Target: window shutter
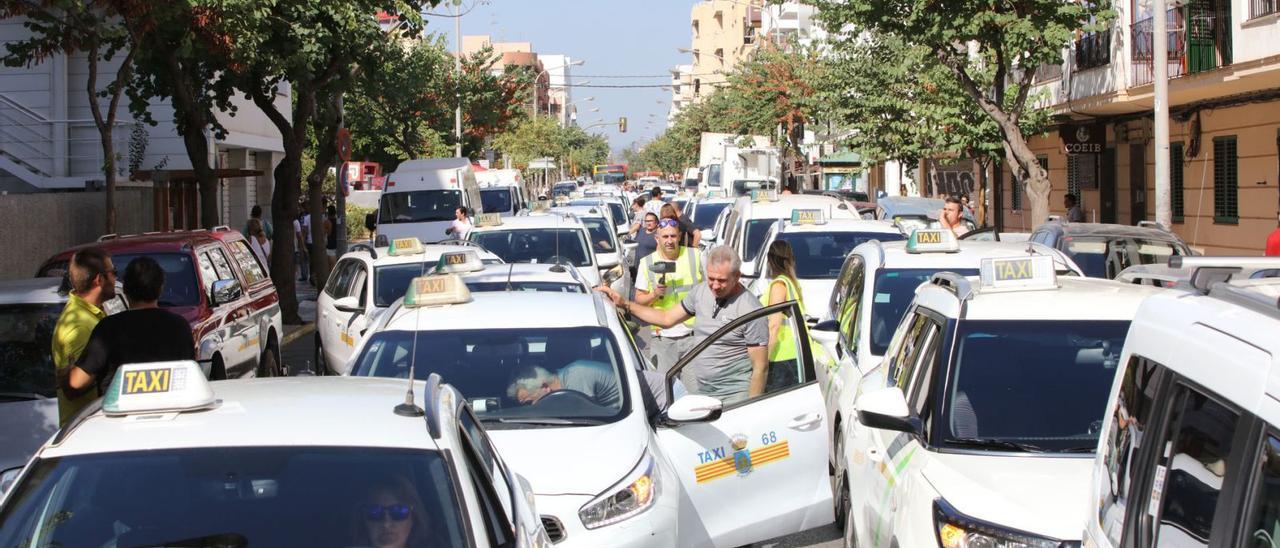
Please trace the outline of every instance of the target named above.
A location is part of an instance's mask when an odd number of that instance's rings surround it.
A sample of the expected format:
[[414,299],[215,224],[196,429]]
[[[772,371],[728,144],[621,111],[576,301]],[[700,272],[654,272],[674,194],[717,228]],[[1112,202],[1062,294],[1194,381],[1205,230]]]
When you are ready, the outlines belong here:
[[1235,136],[1214,138],[1214,210],[1215,222],[1233,224],[1238,222],[1238,176],[1237,143]]

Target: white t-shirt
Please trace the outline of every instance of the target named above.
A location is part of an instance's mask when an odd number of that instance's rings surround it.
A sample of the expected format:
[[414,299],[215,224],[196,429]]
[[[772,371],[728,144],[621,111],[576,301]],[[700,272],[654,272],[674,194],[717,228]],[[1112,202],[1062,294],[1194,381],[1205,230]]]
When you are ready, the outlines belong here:
[[310,214],[306,214],[301,217],[300,227],[305,235],[305,242],[309,245],[313,243],[311,229]]
[[469,219],[462,221],[456,219],[451,222],[451,230],[447,235],[448,237],[460,239],[466,239],[473,227],[473,226]]
[[261,243],[256,237],[249,237],[250,246],[254,253],[257,255],[265,270],[268,269],[271,245],[270,240]]

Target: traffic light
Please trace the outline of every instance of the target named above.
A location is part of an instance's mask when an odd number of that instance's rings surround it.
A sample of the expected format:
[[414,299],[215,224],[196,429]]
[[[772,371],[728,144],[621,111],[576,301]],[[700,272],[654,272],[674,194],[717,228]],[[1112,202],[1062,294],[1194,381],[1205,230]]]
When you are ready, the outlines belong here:
[[619,117],[619,133],[626,133],[627,129],[627,117]]

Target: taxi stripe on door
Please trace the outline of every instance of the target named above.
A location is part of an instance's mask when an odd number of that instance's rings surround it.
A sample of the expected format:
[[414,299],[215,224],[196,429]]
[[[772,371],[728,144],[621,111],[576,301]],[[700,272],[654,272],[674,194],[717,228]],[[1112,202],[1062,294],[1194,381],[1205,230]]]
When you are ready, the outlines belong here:
[[[733,456],[695,467],[696,482],[700,484],[732,475],[736,473]],[[761,466],[772,462],[776,462],[789,457],[789,444],[785,439],[777,443],[755,449],[750,452],[750,457],[753,468]]]

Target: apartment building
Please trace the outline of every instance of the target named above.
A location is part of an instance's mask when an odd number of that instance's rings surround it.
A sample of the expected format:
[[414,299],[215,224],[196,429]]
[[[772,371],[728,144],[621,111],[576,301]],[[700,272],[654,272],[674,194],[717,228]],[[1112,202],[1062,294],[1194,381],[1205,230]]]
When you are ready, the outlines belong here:
[[693,103],[693,67],[689,64],[682,64],[669,69],[671,76],[671,106],[668,113],[668,128],[674,125],[675,118],[688,106]]
[[491,47],[496,58],[492,71],[496,74],[501,74],[511,67],[534,74],[534,97],[529,106],[531,113],[545,113],[551,101],[551,79],[544,64],[534,50],[531,42],[492,42],[490,35],[464,35],[462,39],[462,55],[471,56],[487,47]]
[[[1167,12],[1171,179],[1173,230],[1191,244],[1213,254],[1261,255],[1266,235],[1275,228],[1280,199],[1280,17],[1276,0],[1190,0],[1172,3]],[[1130,224],[1154,219],[1153,72],[1153,16],[1147,0],[1122,0],[1112,5],[1118,14],[1108,31],[1082,35],[1064,54],[1061,65],[1040,67],[1035,81],[1059,123],[1050,131],[1029,141],[1052,179],[1051,214],[1063,214],[1062,197],[1067,192],[1079,195],[1089,220]],[[1007,230],[1031,229],[1025,190],[1005,171],[999,197],[1003,223]]]
[[712,91],[713,87],[726,81],[725,74],[731,71],[736,64],[749,57],[757,45],[757,31],[760,26],[760,0],[705,0],[694,5],[691,11],[691,47],[687,49],[691,55],[692,97],[695,102]]
[[581,64],[581,61],[575,61],[568,56],[559,54],[549,55],[538,54],[538,58],[547,73],[548,81],[548,99],[545,104],[540,103],[540,113],[555,118],[561,127],[566,127],[576,118],[573,106],[573,97],[571,84],[572,72],[575,63]]

